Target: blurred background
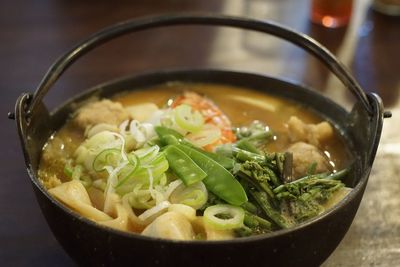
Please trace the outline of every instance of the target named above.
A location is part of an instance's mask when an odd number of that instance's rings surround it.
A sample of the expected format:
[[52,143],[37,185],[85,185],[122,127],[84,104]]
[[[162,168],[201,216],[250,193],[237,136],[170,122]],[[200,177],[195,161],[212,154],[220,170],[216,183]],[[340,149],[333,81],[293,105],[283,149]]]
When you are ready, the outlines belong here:
[[[271,20],[280,23],[311,36],[328,48],[350,69],[365,91],[378,93],[382,97],[386,109],[392,111],[393,117],[385,122],[382,140],[366,192],[356,219],[342,243],[329,259],[325,262],[324,266],[400,266],[400,139],[399,135],[400,97],[400,21],[398,0],[333,0],[313,0],[317,2],[350,2],[353,8],[347,10],[349,20],[339,27],[332,29],[332,21],[321,15],[321,23],[312,23],[311,0],[235,0],[215,1],[193,0],[189,1],[177,0],[112,1],[94,0],[79,1],[53,0],[24,1],[20,0],[1,0],[0,5],[1,40],[0,45],[0,110],[2,150],[0,154],[2,165],[0,177],[0,266],[56,265],[61,266],[74,266],[72,260],[65,254],[52,235],[37,205],[26,173],[14,123],[6,119],[7,112],[12,110],[16,99],[22,92],[33,92],[51,63],[74,45],[94,32],[113,23],[137,17],[169,13],[216,13]],[[255,33],[216,27],[190,26],[173,27],[146,31],[120,38],[95,50],[74,65],[55,86],[46,99],[46,104],[51,108],[84,89],[122,76],[169,68],[220,68],[261,73],[266,75],[280,77],[313,87],[344,105],[351,102],[351,98],[339,82],[314,58],[298,48],[276,38]]]

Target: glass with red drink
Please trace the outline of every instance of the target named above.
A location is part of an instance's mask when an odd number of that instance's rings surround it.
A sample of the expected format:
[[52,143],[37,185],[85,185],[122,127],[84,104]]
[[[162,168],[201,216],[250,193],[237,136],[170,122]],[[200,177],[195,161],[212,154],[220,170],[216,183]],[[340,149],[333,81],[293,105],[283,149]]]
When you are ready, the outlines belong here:
[[311,18],[312,22],[320,24],[326,27],[333,28],[347,25],[350,19],[352,11],[353,4],[353,0],[312,0],[311,9]]

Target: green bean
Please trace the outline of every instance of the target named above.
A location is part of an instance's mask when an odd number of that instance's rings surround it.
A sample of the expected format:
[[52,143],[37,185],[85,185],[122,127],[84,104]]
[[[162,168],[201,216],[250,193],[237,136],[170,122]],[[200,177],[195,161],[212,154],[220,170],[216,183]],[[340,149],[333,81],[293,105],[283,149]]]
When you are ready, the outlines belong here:
[[194,149],[184,145],[175,145],[180,149],[186,153],[201,169],[207,173],[207,175],[203,181],[209,191],[213,192],[215,195],[224,200],[228,203],[234,205],[239,206],[248,200],[245,192],[241,184],[235,179],[233,175],[222,166],[218,163],[209,157]]
[[165,154],[169,164],[169,166],[179,178],[183,181],[186,186],[193,184],[202,180],[207,176],[207,173],[202,170],[191,158],[177,147],[175,146],[168,146],[165,150]]

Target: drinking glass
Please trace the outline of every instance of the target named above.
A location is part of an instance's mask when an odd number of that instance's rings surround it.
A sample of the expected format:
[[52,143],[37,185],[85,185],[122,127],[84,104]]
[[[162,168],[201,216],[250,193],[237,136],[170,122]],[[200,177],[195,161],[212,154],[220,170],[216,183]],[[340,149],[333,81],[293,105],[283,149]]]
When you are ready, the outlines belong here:
[[352,11],[353,4],[353,0],[312,0],[311,5],[311,21],[315,23],[320,24],[326,27],[333,28],[339,27],[347,25],[350,19]]

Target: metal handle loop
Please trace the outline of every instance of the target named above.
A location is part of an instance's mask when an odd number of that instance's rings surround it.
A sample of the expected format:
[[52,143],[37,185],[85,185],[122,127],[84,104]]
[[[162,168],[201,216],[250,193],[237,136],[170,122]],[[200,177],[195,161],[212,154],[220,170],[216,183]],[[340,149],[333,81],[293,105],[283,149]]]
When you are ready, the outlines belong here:
[[256,31],[273,35],[290,42],[302,48],[315,56],[336,75],[339,79],[362,103],[369,115],[373,114],[371,106],[366,95],[358,83],[342,63],[338,61],[332,53],[316,41],[308,36],[277,24],[265,21],[252,19],[221,15],[166,15],[162,16],[152,17],[131,20],[116,24],[100,31],[92,35],[59,58],[49,69],[38,86],[34,94],[30,105],[27,111],[28,117],[32,114],[49,90],[63,73],[71,64],[94,48],[110,40],[128,33],[165,26],[182,25],[203,25],[224,26]]

